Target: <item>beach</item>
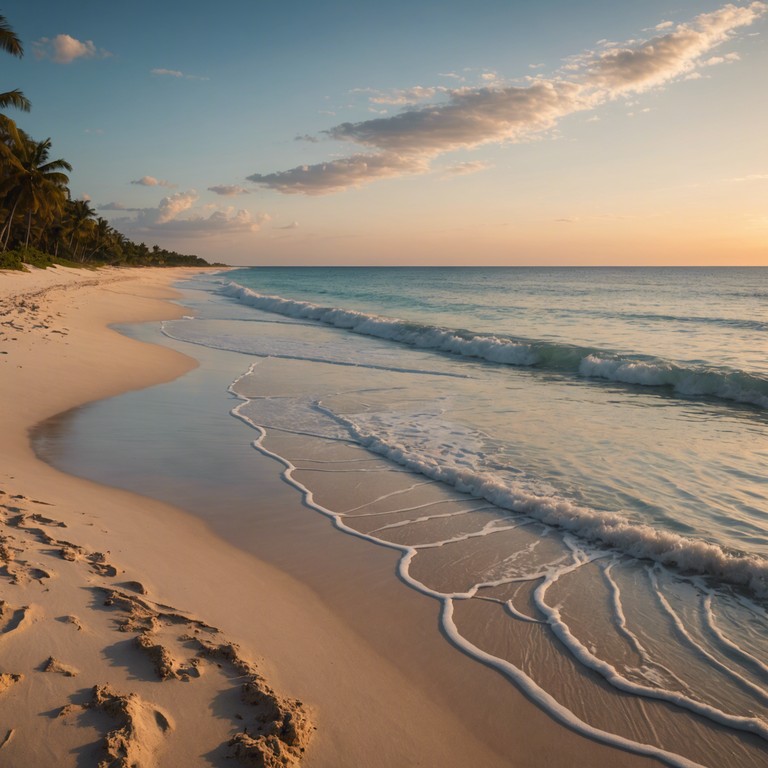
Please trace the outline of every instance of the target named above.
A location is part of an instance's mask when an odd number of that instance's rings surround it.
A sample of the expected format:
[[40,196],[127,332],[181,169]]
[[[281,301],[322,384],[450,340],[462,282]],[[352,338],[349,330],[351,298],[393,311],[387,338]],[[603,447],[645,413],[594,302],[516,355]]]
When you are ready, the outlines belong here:
[[173,3],[101,7],[45,2],[0,12],[0,41],[7,70],[0,105],[0,768],[166,768],[254,766],[258,768],[766,768],[768,764],[768,285],[764,103],[754,98],[768,65],[768,0],[685,2],[672,4],[397,4],[253,4],[213,15]]
[[[301,499],[272,469],[260,471],[265,510],[303,528],[315,554],[306,563],[307,546],[295,550],[297,562],[278,568],[225,541],[200,520],[172,506],[61,473],[38,460],[28,442],[33,426],[82,404],[173,379],[195,369],[195,361],[172,350],[139,342],[107,328],[110,323],[139,323],[184,316],[169,285],[185,276],[180,270],[103,270],[95,272],[60,269],[2,276],[2,436],[3,545],[0,722],[4,765],[94,765],[108,754],[126,754],[138,765],[228,765],[228,754],[254,766],[275,759],[307,765],[630,765],[653,762],[596,743],[560,726],[490,667],[484,667],[443,640],[437,628],[437,604],[397,583],[395,553],[342,535],[301,507]],[[303,584],[290,571],[304,573]]]

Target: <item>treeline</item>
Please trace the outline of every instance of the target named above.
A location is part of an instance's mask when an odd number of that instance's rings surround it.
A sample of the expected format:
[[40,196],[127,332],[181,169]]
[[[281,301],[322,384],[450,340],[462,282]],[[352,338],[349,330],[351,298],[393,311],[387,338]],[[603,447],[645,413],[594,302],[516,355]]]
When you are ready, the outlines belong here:
[[[208,262],[199,257],[133,242],[96,214],[86,200],[73,200],[68,187],[71,166],[65,159],[51,159],[51,140],[36,141],[23,131],[4,112],[8,107],[29,112],[30,102],[19,89],[0,93],[0,219],[0,269],[23,269],[23,263],[44,267],[57,263],[81,266],[115,265],[138,266],[209,266]],[[22,44],[4,17],[0,15],[0,49],[20,58],[23,54]]]

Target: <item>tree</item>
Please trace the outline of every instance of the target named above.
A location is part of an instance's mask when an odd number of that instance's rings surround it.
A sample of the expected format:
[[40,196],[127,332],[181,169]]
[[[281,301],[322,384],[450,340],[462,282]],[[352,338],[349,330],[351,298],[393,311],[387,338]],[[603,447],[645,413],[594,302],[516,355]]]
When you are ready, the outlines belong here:
[[[76,259],[82,244],[87,242],[93,231],[94,225],[95,211],[91,208],[87,200],[69,200],[65,206],[64,229],[69,235],[69,247]],[[83,246],[82,258],[85,258],[85,246]]]
[[[0,48],[14,56],[21,58],[23,55],[23,48],[21,42],[8,23],[4,16],[0,15]],[[31,105],[29,101],[20,90],[15,89],[10,91],[0,93],[0,109],[11,107],[25,111],[29,111]]]
[[6,121],[7,141],[11,158],[4,169],[7,173],[0,184],[0,195],[8,212],[3,228],[0,232],[3,250],[7,249],[17,212],[26,217],[26,227],[25,248],[29,245],[33,216],[37,217],[42,225],[62,210],[67,198],[67,186],[69,178],[62,170],[71,171],[71,165],[63,159],[49,160],[51,144],[50,138],[40,142],[33,141],[11,121]]

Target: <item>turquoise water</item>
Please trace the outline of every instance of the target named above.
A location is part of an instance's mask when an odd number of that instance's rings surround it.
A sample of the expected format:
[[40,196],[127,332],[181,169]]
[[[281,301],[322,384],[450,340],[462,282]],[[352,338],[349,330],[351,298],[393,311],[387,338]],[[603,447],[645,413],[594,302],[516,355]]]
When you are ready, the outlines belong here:
[[[447,384],[433,397],[447,421],[454,410],[483,447],[475,468],[486,472],[491,464],[521,473],[578,503],[720,546],[730,554],[768,556],[766,459],[768,412],[768,270],[616,269],[261,269],[230,272],[226,279],[263,296],[280,296],[284,301],[240,295],[247,304],[293,318],[310,318],[390,342],[381,346],[403,364],[414,349],[436,351],[441,365],[473,381]],[[391,416],[415,422],[413,415],[401,410]],[[387,439],[398,441],[397,428],[390,424]],[[426,434],[421,436],[420,450],[428,450]],[[451,452],[467,451],[457,440]],[[360,314],[347,316],[327,307]],[[762,562],[758,577],[766,578]]]
[[196,279],[195,317],[164,323],[165,334],[181,341],[247,354],[254,362],[230,387],[240,402],[233,415],[253,426],[257,449],[278,460],[309,506],[331,517],[340,530],[401,551],[399,575],[408,585],[441,602],[442,633],[465,652],[498,669],[557,719],[589,736],[678,765],[763,765],[768,759],[768,619],[765,608],[768,595],[768,369],[765,315],[768,269],[405,269],[257,268]]

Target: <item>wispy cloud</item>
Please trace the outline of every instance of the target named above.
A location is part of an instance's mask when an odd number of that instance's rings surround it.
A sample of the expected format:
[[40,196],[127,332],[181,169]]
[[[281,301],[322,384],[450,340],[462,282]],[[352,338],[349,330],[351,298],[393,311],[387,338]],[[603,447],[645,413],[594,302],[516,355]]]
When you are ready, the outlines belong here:
[[155,68],[150,70],[150,74],[158,76],[166,76],[178,78],[182,78],[183,74],[181,71],[161,68]]
[[402,89],[392,89],[384,91],[375,89],[354,89],[353,93],[368,93],[370,102],[383,105],[402,105],[415,104],[432,99],[440,93],[446,93],[450,90],[444,86],[418,86]]
[[727,181],[738,182],[768,181],[768,172],[763,174],[750,174],[742,177],[738,177],[730,179]]
[[293,230],[299,228],[299,223],[296,221],[294,221],[289,224],[280,226],[274,226],[273,229],[282,230]]
[[206,81],[210,78],[201,76],[187,74],[181,71],[177,70],[162,68],[154,68],[149,71],[151,75],[159,77],[168,77],[180,79],[195,80]]
[[137,180],[132,180],[130,184],[150,187],[154,187],[158,186],[161,187],[174,188],[178,186],[166,180],[159,179],[146,175]]
[[113,211],[136,212],[144,209],[127,207],[127,206],[120,202],[107,202],[109,203],[98,204],[95,206],[97,210],[109,211]]
[[492,166],[488,163],[481,161],[467,161],[449,167],[442,170],[442,175],[445,177],[451,177],[468,175],[480,172],[488,169]]
[[253,174],[247,178],[251,181],[287,194],[298,193],[312,195],[318,195],[341,190],[374,180],[401,176],[406,174],[425,173],[430,169],[427,159],[416,156],[403,156],[392,153],[379,154],[359,154],[349,157],[320,164],[300,166],[289,170],[270,174]]
[[603,41],[597,49],[573,57],[554,77],[529,77],[526,85],[495,83],[480,87],[465,87],[442,91],[447,101],[403,111],[395,115],[356,122],[344,122],[323,132],[327,138],[357,144],[367,150],[348,157],[267,174],[253,173],[247,180],[284,193],[325,194],[384,178],[426,172],[432,159],[444,153],[491,143],[520,142],[554,129],[562,118],[581,111],[593,110],[617,98],[644,92],[691,76],[699,67],[706,66],[712,50],[732,37],[735,30],[752,24],[768,10],[766,2],[753,2],[746,6],[726,5],[716,11],[699,15],[691,23],[660,27],[663,33],[646,40],[636,40],[621,44]]
[[40,59],[49,59],[54,62],[64,64],[69,63],[79,58],[105,58],[112,55],[109,51],[97,48],[93,41],[80,41],[67,34],[60,34],[52,38],[43,37],[32,43],[33,51],[36,57]]
[[221,196],[225,196],[230,197],[240,195],[250,194],[251,190],[238,185],[215,185],[207,188],[207,189]]

